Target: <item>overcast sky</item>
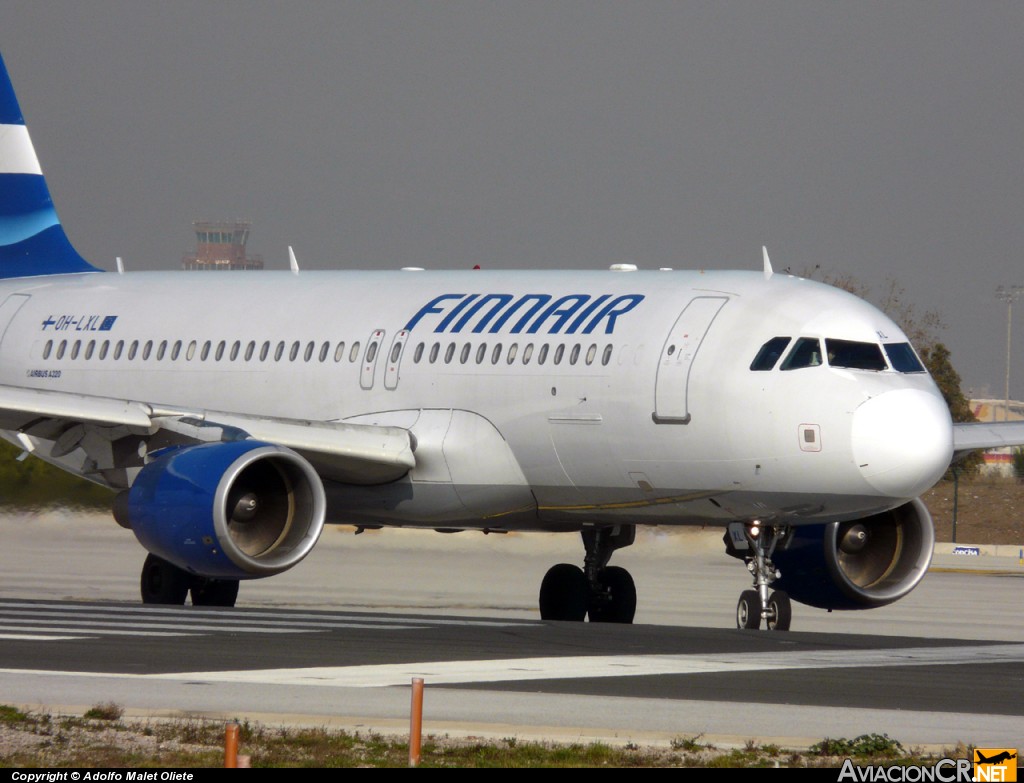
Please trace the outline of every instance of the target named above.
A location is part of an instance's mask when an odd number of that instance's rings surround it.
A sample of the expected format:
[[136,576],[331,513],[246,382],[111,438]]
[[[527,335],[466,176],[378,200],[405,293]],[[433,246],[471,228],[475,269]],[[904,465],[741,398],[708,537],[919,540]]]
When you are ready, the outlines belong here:
[[[899,281],[918,310],[937,309],[949,326],[942,334],[970,392],[1003,397],[1007,310],[994,296],[997,285],[1024,284],[1024,4],[920,2],[514,2],[185,2],[4,0],[0,44],[66,231],[84,256],[109,269],[120,254],[130,269],[171,269],[194,244],[191,222],[199,218],[253,220],[251,249],[281,269],[290,243],[304,268],[601,268],[626,260],[647,268],[760,268],[760,245],[767,244],[776,269],[821,267],[881,288],[888,277]],[[1015,346],[1011,396],[1024,399],[1024,298],[1014,314]]]

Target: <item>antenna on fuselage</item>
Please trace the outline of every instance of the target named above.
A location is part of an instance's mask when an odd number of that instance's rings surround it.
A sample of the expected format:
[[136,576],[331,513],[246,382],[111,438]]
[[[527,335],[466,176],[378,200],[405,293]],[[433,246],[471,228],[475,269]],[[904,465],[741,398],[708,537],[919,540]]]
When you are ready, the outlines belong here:
[[773,274],[773,269],[771,264],[766,246],[762,246],[763,254],[764,272],[764,276],[766,280],[771,278]]
[[118,274],[124,274],[124,266],[122,257],[118,256],[116,259],[116,266]]
[[288,246],[289,259],[290,267],[291,271],[295,274],[299,274],[299,268],[296,256],[295,255],[292,246]]

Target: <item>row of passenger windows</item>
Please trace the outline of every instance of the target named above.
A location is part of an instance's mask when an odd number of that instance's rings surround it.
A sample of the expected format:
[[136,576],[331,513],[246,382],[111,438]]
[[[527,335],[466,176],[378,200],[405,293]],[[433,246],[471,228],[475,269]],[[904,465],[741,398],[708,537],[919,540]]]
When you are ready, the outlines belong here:
[[[274,361],[280,361],[287,355],[288,360],[296,361],[301,355],[306,362],[313,360],[314,356],[321,362],[325,362],[331,355],[331,343],[325,341],[318,346],[316,342],[310,341],[304,345],[299,341],[293,341],[290,346],[284,341],[277,342],[276,347],[269,341],[262,342],[257,355],[257,342],[249,341],[243,349],[241,340],[232,343],[205,341],[201,346],[197,340],[190,341],[187,345],[182,341],[135,341],[88,341],[48,340],[43,349],[43,360],[52,357],[58,360],[68,357],[73,360],[80,357],[89,360],[93,358],[119,360],[123,357],[133,360],[140,356],[142,360],[148,360],[152,357],[159,361],[166,359],[176,361],[183,357],[187,361],[195,360],[197,353],[200,361],[207,361],[212,356],[214,361],[221,361],[226,357],[231,361],[237,361],[241,356],[244,361],[267,361],[272,355]],[[360,343],[356,340],[346,353],[346,342],[338,342],[334,349],[333,358],[335,362],[342,362],[347,357],[349,362],[356,362],[359,356]]]
[[[904,373],[926,372],[909,343],[888,343],[881,346],[873,343],[828,338],[824,339],[825,353],[821,351],[821,342],[819,338],[802,337],[797,339],[779,368],[784,371],[827,364],[833,367],[874,371],[883,371],[889,369]],[[751,371],[768,371],[773,370],[793,338],[780,336],[767,341],[761,348],[750,366]]]
[[[453,341],[445,347],[442,360],[441,343],[434,343],[427,354],[426,343],[419,343],[414,351],[413,360],[416,364],[422,362],[426,353],[426,361],[432,364],[441,360],[447,364],[453,363],[458,350],[458,359],[461,364],[469,363],[472,359],[477,364],[484,364],[488,359],[493,366],[499,364],[503,356],[506,363],[512,365],[519,358],[523,365],[529,364],[535,355],[537,365],[545,365],[550,355],[552,364],[557,365],[562,362],[567,350],[566,344],[558,344],[552,349],[547,343],[536,346],[532,343],[525,344],[520,354],[518,342],[510,344],[506,351],[500,342],[489,349],[489,345],[481,343],[474,348],[472,343],[464,343],[461,348]],[[568,348],[568,364],[575,365],[579,362],[583,351],[583,345],[576,344]],[[599,348],[598,344],[590,344],[582,358],[586,365],[592,365],[597,358]],[[612,357],[613,347],[610,343],[602,350],[600,359],[602,367],[608,365]]]
[[[326,362],[332,355],[331,343],[310,341],[303,346],[302,341],[279,341],[275,346],[269,341],[262,342],[257,353],[257,343],[236,341],[230,344],[226,341],[200,343],[194,340],[186,344],[182,341],[116,341],[48,340],[44,346],[42,358],[98,360],[143,359],[193,361],[197,355],[200,361],[244,360],[265,362],[272,357],[274,361],[297,360]],[[504,355],[507,364],[512,365],[518,357],[525,366],[535,355],[537,365],[546,364],[550,351],[552,364],[560,365],[568,348],[563,343],[555,346],[527,344],[520,354],[518,342],[510,344],[506,351],[500,342],[492,347],[482,343],[475,347],[468,342],[459,347],[455,342],[449,343],[441,356],[442,343],[434,343],[428,350],[425,342],[416,346],[413,357],[415,364],[425,360],[433,365],[440,360],[450,365],[458,354],[459,363],[466,365],[474,355],[476,364],[483,364],[489,355],[491,364],[498,364]],[[346,359],[353,364],[359,358],[360,342],[356,341],[347,350],[345,341],[335,344],[332,360],[339,363]],[[568,349],[568,364],[577,365],[584,347],[577,344]],[[594,364],[600,346],[591,344],[582,358],[586,365]],[[376,359],[379,341],[375,339],[369,343],[364,361],[370,363]],[[609,365],[614,347],[608,343],[601,354],[601,365]],[[403,348],[403,343],[394,343],[389,362],[397,363]]]

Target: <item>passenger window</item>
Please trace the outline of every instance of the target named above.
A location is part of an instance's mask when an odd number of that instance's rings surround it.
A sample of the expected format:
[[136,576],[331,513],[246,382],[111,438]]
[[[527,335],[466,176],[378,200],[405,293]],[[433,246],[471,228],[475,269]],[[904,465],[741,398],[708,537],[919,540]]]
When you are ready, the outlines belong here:
[[315,343],[311,340],[307,345],[304,354],[304,361],[309,362],[313,355],[315,348]]
[[256,344],[254,341],[250,341],[247,345],[246,350],[244,356],[244,360],[247,362],[251,361],[254,355],[255,351]]
[[389,361],[392,364],[396,363],[398,360],[402,350],[402,343],[396,343],[393,347]]
[[[113,357],[114,360],[119,360],[122,354],[124,346],[124,340],[119,340],[115,346]],[[64,342],[62,341],[60,352],[57,357],[60,358],[63,353],[64,346]]]
[[325,341],[322,345],[319,355],[319,360],[321,363],[325,362],[329,355],[330,351],[330,346],[329,342]]
[[182,345],[182,342],[179,340],[174,343],[172,348],[171,355],[171,360],[176,361],[179,357]]
[[605,348],[602,357],[602,366],[606,366],[609,364],[613,354],[613,346],[609,343]]
[[42,357],[44,359],[48,359],[52,350],[53,344],[53,340],[48,340],[45,345]]
[[916,373],[925,372],[925,368],[921,364],[909,343],[892,343],[884,345],[885,351],[894,370],[904,373]]
[[300,341],[294,341],[289,352],[289,360],[293,362],[297,359],[301,346]]
[[532,356],[534,347],[533,344],[529,344],[524,348],[523,359],[523,364],[525,365],[529,363]]
[[453,359],[456,347],[455,343],[450,343],[446,350],[444,360],[445,364],[449,364]]
[[259,358],[261,362],[265,361],[269,355],[270,345],[270,341],[265,341],[261,347],[260,352]]
[[77,358],[80,350],[81,344],[80,340],[76,340],[73,345],[70,358],[73,360]]
[[559,344],[556,348],[554,353],[553,362],[555,365],[559,365],[563,357],[565,347],[564,344]]
[[476,354],[476,362],[478,365],[483,363],[486,357],[487,347],[485,343],[481,343],[478,348]]
[[58,360],[63,358],[66,348],[67,344],[67,340],[62,340],[58,348],[56,356]]
[[90,340],[87,345],[84,358],[87,360],[91,359],[93,355],[95,347],[95,340]]
[[166,353],[168,344],[166,340],[160,342],[158,349],[156,358],[158,361],[162,361]]
[[285,341],[279,341],[276,347],[274,355],[274,361],[280,361],[284,355],[285,345]]
[[795,345],[781,366],[781,370],[786,371],[822,365],[820,343],[817,338],[808,338],[804,337],[797,340]]
[[543,365],[546,361],[549,349],[548,344],[543,344],[540,348],[538,353],[538,357],[537,361],[538,365]]
[[197,346],[197,343],[194,339],[189,345],[186,354],[186,358],[189,362],[194,358]]
[[581,350],[581,345],[574,345],[571,351],[569,361],[570,365],[574,365],[577,363]]
[[223,357],[225,351],[226,345],[225,341],[221,340],[218,344],[215,353],[215,360],[220,362]]
[[591,365],[596,357],[597,351],[597,344],[592,344],[588,350],[586,356],[586,363],[588,366]]
[[752,371],[769,371],[773,369],[788,345],[791,339],[790,337],[780,336],[771,339],[764,344],[755,357],[749,368]]
[[105,359],[109,350],[109,340],[105,340],[100,347],[99,357],[100,361]]
[[143,351],[142,360],[148,360],[151,353],[152,348],[153,344],[152,341],[147,341],[143,347]]
[[826,338],[825,342],[829,365],[834,367],[875,371],[882,371],[888,368],[880,348],[876,343],[859,342]]
[[500,360],[501,355],[502,351],[502,347],[501,343],[497,343],[492,352],[491,361],[492,365],[496,365]]
[[202,349],[200,353],[200,359],[203,361],[207,360],[210,352],[211,346],[211,341],[205,341],[203,345]]
[[414,356],[413,357],[414,363],[420,363],[425,349],[425,344],[422,342],[417,345],[417,346],[414,352]]
[[436,362],[439,354],[440,347],[439,343],[434,343],[431,348],[429,356],[429,362],[432,364]]
[[471,351],[471,344],[469,343],[464,344],[464,345],[460,355],[460,363],[466,364],[469,358]]
[[238,356],[241,349],[241,345],[240,341],[235,341],[232,345],[230,353],[230,361],[236,361]]
[[135,340],[131,343],[127,357],[129,361],[134,360],[135,357],[138,351],[138,346],[139,344],[137,340]]
[[360,347],[360,342],[356,340],[353,344],[349,354],[349,361],[353,363],[358,359]]
[[510,347],[508,352],[507,359],[507,364],[511,365],[514,361],[517,354],[518,348],[517,344],[513,343]]
[[335,362],[341,362],[344,357],[345,345],[344,341],[337,343],[335,351],[334,358]]

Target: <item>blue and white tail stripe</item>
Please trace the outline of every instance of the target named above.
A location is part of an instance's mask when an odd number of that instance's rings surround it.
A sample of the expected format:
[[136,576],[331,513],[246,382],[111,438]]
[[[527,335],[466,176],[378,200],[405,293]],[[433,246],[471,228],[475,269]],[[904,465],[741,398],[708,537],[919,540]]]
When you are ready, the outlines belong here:
[[67,239],[56,212],[5,66],[0,56],[0,278],[101,271],[81,258]]

